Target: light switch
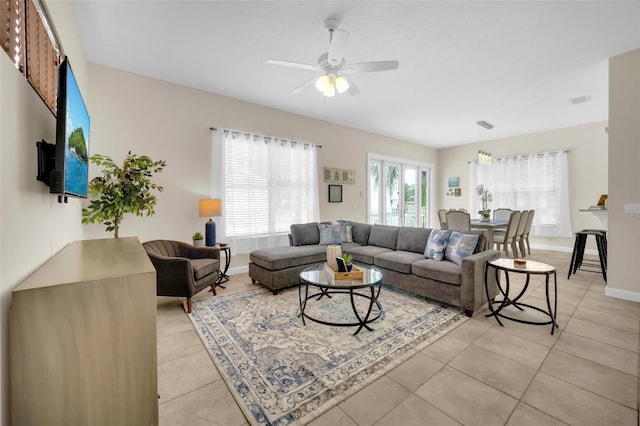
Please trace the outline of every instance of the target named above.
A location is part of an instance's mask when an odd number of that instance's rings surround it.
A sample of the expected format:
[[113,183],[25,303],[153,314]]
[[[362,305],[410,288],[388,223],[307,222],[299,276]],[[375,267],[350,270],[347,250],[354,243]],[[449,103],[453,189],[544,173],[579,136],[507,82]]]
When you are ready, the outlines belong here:
[[640,215],[640,204],[636,203],[625,203],[624,206],[624,210],[625,214],[630,215]]

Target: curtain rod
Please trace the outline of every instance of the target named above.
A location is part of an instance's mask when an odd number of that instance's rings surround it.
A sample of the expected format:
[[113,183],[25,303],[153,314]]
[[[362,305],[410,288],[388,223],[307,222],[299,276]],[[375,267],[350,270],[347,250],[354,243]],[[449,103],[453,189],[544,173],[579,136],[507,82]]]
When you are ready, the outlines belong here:
[[[257,135],[258,136],[275,138],[283,140],[287,140],[304,144],[308,144],[318,148],[322,148],[324,146],[311,143],[293,140],[277,137],[261,135]],[[226,129],[224,128],[220,130],[223,130],[247,134],[254,135],[256,135],[255,133],[246,131],[230,129]],[[211,127],[208,129],[214,132],[217,132],[219,129],[215,127]]]

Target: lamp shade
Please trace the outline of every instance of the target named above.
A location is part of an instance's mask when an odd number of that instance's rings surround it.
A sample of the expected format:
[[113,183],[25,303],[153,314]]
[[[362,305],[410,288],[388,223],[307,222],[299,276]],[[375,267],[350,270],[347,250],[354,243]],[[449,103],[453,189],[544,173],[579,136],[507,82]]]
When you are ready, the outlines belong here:
[[199,217],[218,217],[222,215],[222,203],[220,199],[200,199],[199,202]]

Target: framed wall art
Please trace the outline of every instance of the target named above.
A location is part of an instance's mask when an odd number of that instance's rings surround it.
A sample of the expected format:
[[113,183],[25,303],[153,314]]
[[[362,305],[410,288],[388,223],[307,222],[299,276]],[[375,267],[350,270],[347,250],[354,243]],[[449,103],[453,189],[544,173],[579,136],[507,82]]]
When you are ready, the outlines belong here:
[[355,170],[343,169],[332,168],[328,167],[324,167],[324,183],[349,184],[355,184]]
[[330,185],[332,184],[328,185],[328,201],[331,203],[338,202],[342,202],[342,185]]

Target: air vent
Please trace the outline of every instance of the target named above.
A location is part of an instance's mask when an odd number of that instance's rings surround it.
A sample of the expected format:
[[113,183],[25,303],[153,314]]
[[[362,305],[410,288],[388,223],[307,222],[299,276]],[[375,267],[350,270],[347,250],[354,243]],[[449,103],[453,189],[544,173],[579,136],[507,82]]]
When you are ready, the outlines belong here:
[[491,129],[495,127],[491,124],[485,121],[478,121],[476,124],[486,129]]
[[590,101],[592,99],[590,95],[586,95],[584,96],[578,97],[570,99],[570,102],[573,104],[578,104]]

